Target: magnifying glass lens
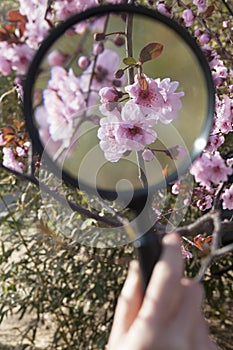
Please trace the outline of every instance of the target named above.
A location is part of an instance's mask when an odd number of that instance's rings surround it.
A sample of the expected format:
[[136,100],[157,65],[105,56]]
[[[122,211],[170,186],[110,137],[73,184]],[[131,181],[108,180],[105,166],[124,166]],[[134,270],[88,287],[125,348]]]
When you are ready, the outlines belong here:
[[139,194],[148,186],[154,189],[164,186],[168,181],[172,181],[187,170],[192,161],[204,147],[210,130],[213,111],[213,87],[208,67],[201,52],[185,30],[167,18],[145,9],[129,6],[106,6],[74,17],[57,29],[42,46],[31,67],[28,78],[25,104],[28,126],[37,147],[40,151],[45,153],[54,170],[61,169],[65,178],[74,185],[111,193],[119,190],[123,195],[132,189]]

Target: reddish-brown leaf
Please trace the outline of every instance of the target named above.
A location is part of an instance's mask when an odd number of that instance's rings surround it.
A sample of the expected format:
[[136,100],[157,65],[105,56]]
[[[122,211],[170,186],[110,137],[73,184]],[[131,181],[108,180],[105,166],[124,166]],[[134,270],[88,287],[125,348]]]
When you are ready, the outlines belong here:
[[206,18],[210,17],[215,9],[214,5],[212,5],[208,6],[208,7],[204,13],[205,14],[203,14],[205,18]]
[[148,43],[141,51],[139,57],[139,62],[143,63],[142,64],[146,62],[154,59],[160,56],[163,50],[163,45],[160,43]]
[[9,134],[13,134],[14,135],[15,134],[15,130],[11,127],[3,127],[2,130],[2,132],[4,136]]
[[26,20],[25,16],[23,16],[20,12],[15,10],[12,10],[8,12],[8,17],[11,22],[26,22]]

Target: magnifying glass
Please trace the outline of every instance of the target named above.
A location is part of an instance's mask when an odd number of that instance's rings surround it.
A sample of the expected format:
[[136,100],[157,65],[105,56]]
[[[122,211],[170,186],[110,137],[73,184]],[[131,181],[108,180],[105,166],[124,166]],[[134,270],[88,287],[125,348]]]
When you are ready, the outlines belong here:
[[107,200],[114,200],[131,209],[135,213],[135,217],[130,223],[125,225],[126,230],[136,242],[145,288],[148,283],[154,265],[159,258],[161,251],[160,239],[153,228],[157,218],[151,213],[151,203],[154,193],[174,181],[187,171],[193,160],[201,153],[207,142],[214,112],[214,88],[208,64],[194,39],[180,26],[174,21],[146,7],[122,4],[101,6],[76,15],[57,27],[41,45],[29,69],[25,87],[24,110],[28,130],[34,146],[44,158],[52,171],[56,174],[62,173],[62,179],[73,186]]

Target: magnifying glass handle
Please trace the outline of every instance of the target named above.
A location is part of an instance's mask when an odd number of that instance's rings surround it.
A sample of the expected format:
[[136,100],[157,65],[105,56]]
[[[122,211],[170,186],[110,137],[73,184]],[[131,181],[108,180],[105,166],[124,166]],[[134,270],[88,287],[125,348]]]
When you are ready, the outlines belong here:
[[161,237],[153,230],[155,229],[151,229],[148,231],[143,235],[135,241],[135,247],[137,251],[138,258],[141,270],[143,287],[143,292],[145,293],[147,287],[152,274],[153,269],[155,265],[158,261],[160,257],[162,249],[161,241]]

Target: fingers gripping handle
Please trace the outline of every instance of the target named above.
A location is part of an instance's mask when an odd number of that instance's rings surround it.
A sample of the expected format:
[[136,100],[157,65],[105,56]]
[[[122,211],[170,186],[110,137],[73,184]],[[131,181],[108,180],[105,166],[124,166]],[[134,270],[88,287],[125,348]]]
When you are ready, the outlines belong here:
[[139,262],[142,276],[143,290],[144,293],[148,285],[153,269],[155,265],[158,261],[160,257],[162,249],[161,241],[161,237],[153,230],[155,229],[151,229],[148,231],[143,235],[135,241],[135,249],[136,247]]

